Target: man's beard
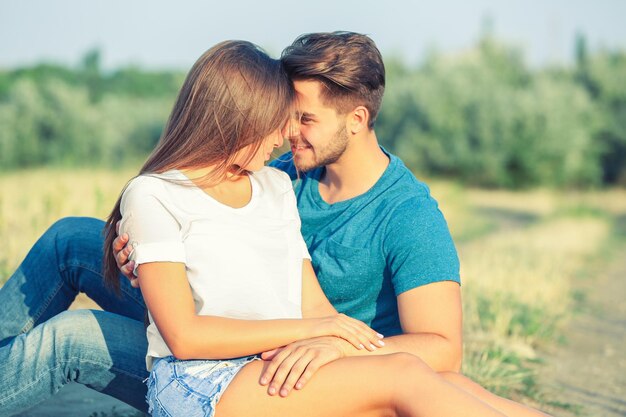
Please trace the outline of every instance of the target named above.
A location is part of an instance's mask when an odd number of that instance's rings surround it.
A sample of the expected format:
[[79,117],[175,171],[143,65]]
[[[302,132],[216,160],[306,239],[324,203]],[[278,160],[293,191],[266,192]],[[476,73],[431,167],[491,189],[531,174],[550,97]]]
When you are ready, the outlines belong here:
[[342,124],[331,140],[325,147],[317,149],[313,148],[313,154],[314,160],[310,162],[306,161],[296,162],[296,167],[299,171],[304,172],[334,163],[343,155],[348,145],[348,135],[346,127]]

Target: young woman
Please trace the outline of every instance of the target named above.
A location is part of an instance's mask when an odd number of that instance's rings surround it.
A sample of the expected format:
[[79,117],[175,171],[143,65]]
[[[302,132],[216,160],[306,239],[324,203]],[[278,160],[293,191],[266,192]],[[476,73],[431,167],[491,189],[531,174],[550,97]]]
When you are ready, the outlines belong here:
[[152,416],[338,416],[379,416],[386,415],[419,416],[500,416],[504,415],[436,374],[415,356],[404,354],[343,358],[322,367],[306,387],[285,398],[268,395],[259,381],[265,364],[256,355],[301,339],[328,336],[343,338],[356,348],[372,350],[384,345],[382,337],[363,323],[337,313],[319,287],[299,230],[300,224],[294,195],[288,175],[264,166],[274,148],[281,145],[283,132],[293,109],[293,90],[280,65],[251,43],[231,40],[214,46],[197,61],[186,78],[161,140],[140,172],[127,186],[108,219],[105,247],[105,278],[114,288],[120,284],[111,243],[116,236],[115,225],[121,220],[121,232],[131,235],[136,274],[149,312],[147,365],[150,372],[147,397]]

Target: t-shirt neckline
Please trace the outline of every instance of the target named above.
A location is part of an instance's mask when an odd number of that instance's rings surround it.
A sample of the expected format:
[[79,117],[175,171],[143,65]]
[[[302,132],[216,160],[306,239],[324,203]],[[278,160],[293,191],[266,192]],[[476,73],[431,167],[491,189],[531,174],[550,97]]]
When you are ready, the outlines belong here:
[[257,178],[255,178],[254,172],[249,172],[248,176],[252,190],[250,199],[245,206],[236,208],[223,203],[211,196],[199,187],[188,177],[184,173],[177,169],[174,169],[168,172],[174,173],[174,175],[185,181],[185,184],[189,184],[188,187],[193,190],[196,194],[201,195],[203,199],[216,206],[228,211],[242,213],[249,211],[256,206],[258,198],[260,194],[261,188]]
[[315,169],[310,177],[315,182],[311,188],[311,195],[313,200],[319,208],[329,210],[327,209],[339,208],[345,205],[353,204],[361,199],[365,198],[382,186],[388,176],[391,175],[397,164],[397,158],[388,152],[381,146],[379,147],[389,159],[389,163],[382,174],[370,189],[363,193],[354,197],[331,204],[327,203],[322,197],[319,191],[319,181],[324,171],[325,167],[322,167]]

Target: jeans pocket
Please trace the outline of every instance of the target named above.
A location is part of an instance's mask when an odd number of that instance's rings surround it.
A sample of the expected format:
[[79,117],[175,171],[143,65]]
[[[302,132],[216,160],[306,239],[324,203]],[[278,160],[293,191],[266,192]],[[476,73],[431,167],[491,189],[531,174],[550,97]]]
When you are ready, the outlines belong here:
[[206,417],[207,411],[212,412],[212,404],[203,396],[199,396],[175,379],[171,379],[154,397],[154,404],[157,409],[163,412],[163,417]]
[[148,389],[146,398],[148,405],[150,415],[154,417],[172,417],[183,416],[196,417],[205,416],[204,408],[198,398],[189,390],[185,386],[181,386],[177,376],[175,366],[179,361],[171,357],[159,358],[154,362],[153,367],[147,382]]

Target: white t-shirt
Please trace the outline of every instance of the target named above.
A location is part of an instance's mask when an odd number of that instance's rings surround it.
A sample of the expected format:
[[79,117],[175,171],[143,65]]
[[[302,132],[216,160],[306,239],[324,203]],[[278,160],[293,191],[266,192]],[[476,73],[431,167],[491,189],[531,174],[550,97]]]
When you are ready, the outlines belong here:
[[[177,262],[185,264],[197,314],[243,319],[301,318],[302,260],[310,257],[300,231],[300,220],[290,179],[286,174],[274,168],[266,167],[249,175],[253,191],[250,202],[242,208],[233,208],[218,202],[192,183],[180,171],[174,170],[161,174],[141,175],[131,181],[123,194],[120,208],[122,216],[120,232],[129,234],[134,249],[129,258],[138,265],[151,262]],[[150,371],[153,359],[172,355],[150,316],[150,323],[147,329],[148,347],[146,362]]]

